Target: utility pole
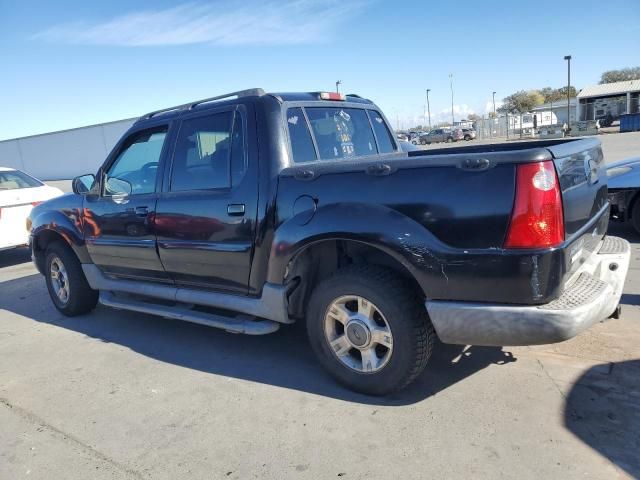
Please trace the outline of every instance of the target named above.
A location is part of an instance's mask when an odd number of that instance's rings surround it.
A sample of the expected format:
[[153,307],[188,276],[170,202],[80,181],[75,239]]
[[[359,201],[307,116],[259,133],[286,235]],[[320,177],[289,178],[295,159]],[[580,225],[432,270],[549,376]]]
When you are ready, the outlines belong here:
[[567,61],[567,69],[568,67],[567,73],[568,77],[567,86],[567,133],[571,132],[570,107],[570,88],[571,84],[570,71],[571,71],[570,67],[572,55],[568,55],[563,58]]
[[431,131],[431,123],[430,110],[429,95],[430,89],[427,89],[426,92],[426,107],[428,115],[428,119],[429,131]]
[[452,82],[453,75],[449,73],[451,92],[451,104],[452,110],[451,114],[452,118],[452,127],[453,127],[455,122],[454,113],[454,101],[453,84],[453,80]]
[[489,123],[490,125],[490,136],[492,137],[494,133],[494,126],[496,121],[497,115],[496,117],[496,112],[495,97],[496,91],[492,91],[493,105],[493,117]]
[[342,83],[341,79],[340,81],[339,79],[337,82],[336,80],[336,93],[340,93],[339,91],[339,87]]

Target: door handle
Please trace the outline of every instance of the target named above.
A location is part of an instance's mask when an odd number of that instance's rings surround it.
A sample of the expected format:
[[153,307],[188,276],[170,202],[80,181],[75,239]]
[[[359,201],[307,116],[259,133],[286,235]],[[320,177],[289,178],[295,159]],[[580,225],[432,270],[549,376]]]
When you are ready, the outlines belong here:
[[135,208],[135,212],[137,216],[143,217],[148,215],[149,211],[148,212],[148,207],[144,206],[140,206]]
[[227,207],[227,211],[228,215],[233,216],[243,216],[245,213],[245,204],[229,204]]

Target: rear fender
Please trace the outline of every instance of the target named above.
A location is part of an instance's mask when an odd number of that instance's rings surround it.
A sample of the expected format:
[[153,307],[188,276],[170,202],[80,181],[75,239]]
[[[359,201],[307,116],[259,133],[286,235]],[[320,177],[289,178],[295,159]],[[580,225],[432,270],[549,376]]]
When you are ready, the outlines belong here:
[[350,203],[340,203],[318,207],[315,213],[302,212],[280,225],[275,233],[270,252],[267,281],[279,284],[283,283],[287,266],[297,255],[313,244],[328,240],[347,240],[360,242],[383,251],[402,264],[418,282],[426,295],[431,286],[439,285],[440,289],[447,280],[444,270],[445,259],[440,255],[449,249],[421,225],[401,213],[382,205],[377,205]]

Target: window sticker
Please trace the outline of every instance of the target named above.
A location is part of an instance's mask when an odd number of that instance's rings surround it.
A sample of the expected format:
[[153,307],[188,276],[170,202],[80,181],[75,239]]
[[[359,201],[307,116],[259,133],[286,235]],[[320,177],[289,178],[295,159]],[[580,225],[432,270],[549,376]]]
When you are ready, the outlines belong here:
[[296,115],[293,116],[288,118],[288,123],[292,124],[293,125],[297,125],[299,119],[300,118]]

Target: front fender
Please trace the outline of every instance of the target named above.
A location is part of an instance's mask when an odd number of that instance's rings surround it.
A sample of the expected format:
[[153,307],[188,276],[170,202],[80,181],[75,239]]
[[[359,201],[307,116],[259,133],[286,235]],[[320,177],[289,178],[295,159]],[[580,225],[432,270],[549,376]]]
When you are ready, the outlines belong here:
[[309,212],[302,212],[280,225],[276,230],[270,252],[267,281],[279,284],[283,282],[287,265],[294,257],[313,244],[327,240],[348,240],[361,242],[383,251],[398,261],[414,276],[425,292],[433,290],[440,290],[447,281],[444,266],[447,260],[442,256],[450,249],[421,225],[401,213],[383,205],[378,205],[351,203],[338,203],[319,207],[309,222]]
[[74,195],[66,195],[61,197],[48,201],[34,208],[30,216],[31,227],[30,236],[35,250],[41,246],[41,239],[56,234],[63,239],[72,249],[82,263],[91,263],[85,244],[82,223],[82,197]]

